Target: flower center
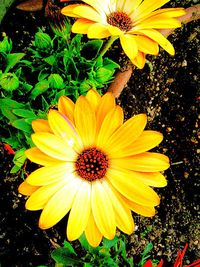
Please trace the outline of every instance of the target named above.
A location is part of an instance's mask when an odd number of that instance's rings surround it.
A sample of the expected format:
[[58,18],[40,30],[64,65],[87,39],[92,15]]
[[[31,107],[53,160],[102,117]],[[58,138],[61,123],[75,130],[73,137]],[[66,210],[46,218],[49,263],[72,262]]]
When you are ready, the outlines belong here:
[[78,157],[75,163],[76,170],[79,176],[84,179],[88,181],[94,181],[94,180],[103,178],[105,176],[108,166],[108,159],[106,155],[99,150],[95,148],[88,148],[90,149],[85,149]]
[[107,17],[107,23],[113,26],[115,26],[119,28],[121,30],[126,32],[130,30],[131,30],[132,26],[132,21],[130,17],[124,12],[114,12],[110,13]]

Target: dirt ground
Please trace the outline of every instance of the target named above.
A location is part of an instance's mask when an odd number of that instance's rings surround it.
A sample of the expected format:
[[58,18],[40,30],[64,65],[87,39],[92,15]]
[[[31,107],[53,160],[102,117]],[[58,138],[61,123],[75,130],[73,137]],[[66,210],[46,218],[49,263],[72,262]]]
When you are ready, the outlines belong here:
[[[127,86],[123,91],[118,101],[125,111],[126,119],[137,113],[144,112],[148,114],[149,122],[147,128],[160,131],[164,134],[164,140],[157,150],[169,156],[171,161],[171,168],[165,172],[168,182],[167,188],[155,189],[161,197],[161,203],[157,210],[156,216],[151,219],[135,215],[134,217],[137,228],[134,234],[128,237],[127,251],[129,256],[133,256],[137,263],[139,255],[147,243],[153,242],[154,248],[152,252],[152,258],[158,259],[163,258],[166,266],[172,266],[178,250],[183,248],[186,242],[190,243],[185,258],[186,265],[200,257],[200,249],[199,198],[198,191],[200,183],[198,178],[199,170],[199,156],[198,107],[200,99],[199,64],[199,41],[198,37],[200,30],[198,22],[192,22],[184,26],[169,37],[175,48],[176,54],[173,58],[162,50],[158,57],[148,57],[149,62],[143,70],[135,70]],[[54,249],[54,243],[62,244],[65,236],[66,218],[50,230],[44,231],[40,230],[37,225],[40,212],[31,212],[24,209],[25,199],[16,191],[21,181],[20,175],[10,175],[9,171],[12,166],[12,157],[5,152],[1,146],[0,155],[0,166],[1,170],[0,189],[1,216],[0,225],[0,267],[25,267],[45,264],[49,266],[54,266],[48,253]],[[25,47],[30,40],[30,32],[35,33],[38,27],[44,24],[43,11],[36,13],[26,13],[12,9],[5,18],[0,30],[5,32],[13,39],[14,49],[18,52],[19,47]],[[181,6],[188,7],[198,2],[187,0],[185,1],[171,1],[170,6]]]

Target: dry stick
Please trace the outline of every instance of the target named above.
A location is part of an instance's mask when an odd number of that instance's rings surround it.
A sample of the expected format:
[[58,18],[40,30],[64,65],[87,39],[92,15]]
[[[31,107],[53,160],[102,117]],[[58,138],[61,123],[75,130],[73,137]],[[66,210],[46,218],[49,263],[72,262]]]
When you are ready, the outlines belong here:
[[[109,85],[108,91],[113,93],[113,94],[116,98],[119,97],[122,91],[128,82],[132,75],[134,68],[134,66],[130,64],[131,65],[128,65],[126,70],[122,72],[122,71],[119,70],[116,75],[113,81],[110,86]],[[192,7],[187,8],[186,10],[186,14],[178,18],[183,24],[185,24],[194,20],[196,20],[200,18],[200,4],[197,5]],[[159,31],[166,37],[169,36],[172,32],[173,34],[174,29],[168,29],[166,30]]]

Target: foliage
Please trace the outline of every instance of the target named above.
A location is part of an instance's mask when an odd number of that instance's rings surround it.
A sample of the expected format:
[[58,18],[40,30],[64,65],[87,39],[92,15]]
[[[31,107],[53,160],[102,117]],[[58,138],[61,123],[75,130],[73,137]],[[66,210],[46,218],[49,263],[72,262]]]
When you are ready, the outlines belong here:
[[39,29],[35,36],[34,40],[26,53],[12,53],[12,42],[6,35],[0,43],[0,127],[4,132],[1,141],[10,145],[13,149],[17,150],[14,161],[15,165],[11,172],[18,171],[23,164],[25,159],[20,153],[26,148],[33,145],[30,136],[32,132],[31,124],[33,119],[40,118],[45,118],[49,107],[56,104],[59,97],[63,95],[68,95],[74,100],[81,94],[85,94],[89,89],[94,88],[99,90],[111,81],[115,70],[120,66],[108,58],[103,58],[100,53],[103,44],[103,40],[91,40],[86,42],[81,35],[70,36],[70,26],[67,22],[63,29],[52,30],[54,32],[46,33]]

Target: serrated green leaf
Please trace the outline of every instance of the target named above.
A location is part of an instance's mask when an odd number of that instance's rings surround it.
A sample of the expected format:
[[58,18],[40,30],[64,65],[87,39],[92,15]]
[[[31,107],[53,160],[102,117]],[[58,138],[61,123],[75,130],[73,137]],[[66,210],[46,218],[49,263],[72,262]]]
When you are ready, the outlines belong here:
[[56,60],[55,56],[53,55],[50,56],[43,59],[46,63],[47,63],[52,66],[55,62]]
[[65,85],[64,86],[64,82],[62,78],[59,74],[51,74],[48,78],[48,80],[50,87],[57,89],[63,89]]
[[115,238],[111,240],[109,240],[105,238],[103,240],[103,244],[105,247],[110,249],[111,248],[116,245],[119,240],[119,239],[116,235]]
[[17,76],[13,73],[3,73],[0,79],[0,85],[4,90],[12,92],[10,91],[12,91],[16,90],[19,86],[19,80]]
[[4,38],[0,43],[0,53],[4,53],[6,54],[11,52],[12,48],[12,42],[10,38],[9,40],[7,36],[4,36]]
[[8,54],[6,58],[6,61],[7,65],[5,70],[5,74],[7,72],[17,64],[25,55],[24,53],[11,53],[13,54]]
[[26,159],[26,157],[25,153],[24,153],[26,149],[24,148],[21,149],[17,151],[16,151],[15,155],[13,159],[14,164],[21,168],[23,165]]
[[31,98],[34,99],[38,96],[42,94],[48,90],[49,86],[49,82],[47,80],[43,80],[43,81],[38,82],[35,86],[31,93]]
[[61,263],[65,265],[63,266],[80,266],[80,265],[82,261],[77,258],[76,259],[73,255],[73,259],[70,255],[71,255],[66,249],[61,247],[56,249],[51,253],[51,257],[53,258],[56,263]]

